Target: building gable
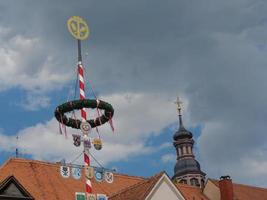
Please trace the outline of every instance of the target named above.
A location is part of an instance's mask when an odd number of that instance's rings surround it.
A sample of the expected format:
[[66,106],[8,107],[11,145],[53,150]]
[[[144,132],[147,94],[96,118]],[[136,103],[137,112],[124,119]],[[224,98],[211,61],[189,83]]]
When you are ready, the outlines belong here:
[[26,190],[18,181],[14,176],[10,176],[4,180],[0,185],[0,200],[3,199],[27,199],[31,200],[33,199],[32,197]]
[[162,176],[154,186],[150,192],[147,196],[145,200],[160,200],[164,199],[173,200],[185,200],[183,196],[182,195],[169,178],[165,173]]

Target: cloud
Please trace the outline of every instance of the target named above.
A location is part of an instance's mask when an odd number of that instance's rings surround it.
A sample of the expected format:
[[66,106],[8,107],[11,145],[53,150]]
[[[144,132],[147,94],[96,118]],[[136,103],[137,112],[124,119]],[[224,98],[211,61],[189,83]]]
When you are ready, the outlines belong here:
[[23,102],[19,103],[18,106],[20,106],[26,110],[32,111],[36,111],[40,109],[46,108],[50,106],[50,103],[51,99],[49,97],[45,96],[41,96],[38,94],[28,94]]
[[1,82],[0,85],[0,90],[4,90],[16,87],[22,88],[28,91],[49,90],[57,85],[58,87],[69,80],[70,74],[66,73],[62,74],[57,69],[59,64],[52,53],[46,48],[42,39],[37,37],[26,37],[21,35],[17,35],[6,40],[0,40],[0,63],[2,64],[3,68],[0,73]]
[[174,154],[166,154],[161,157],[161,161],[164,163],[173,163],[176,159],[176,155]]
[[[266,76],[267,72],[266,45],[266,13],[267,3],[261,0],[245,1],[220,0],[188,1],[157,0],[151,1],[121,1],[117,0],[110,2],[94,1],[65,2],[59,0],[52,3],[46,1],[31,3],[31,8],[23,2],[17,2],[15,7],[8,1],[0,3],[0,10],[2,14],[0,32],[0,62],[5,69],[0,72],[0,90],[19,87],[28,91],[43,90],[54,90],[67,83],[75,73],[76,51],[76,44],[67,31],[65,23],[71,13],[77,13],[87,20],[91,29],[90,39],[83,43],[83,52],[88,52],[88,56],[84,56],[84,63],[86,67],[86,80],[90,79],[101,93],[119,102],[116,106],[118,118],[115,122],[119,134],[110,136],[108,128],[101,130],[108,135],[106,140],[125,144],[130,141],[136,143],[144,140],[175,119],[164,102],[173,100],[175,95],[182,94],[188,103],[188,124],[201,124],[204,128],[197,142],[202,162],[202,169],[211,176],[218,178],[227,167],[236,181],[251,182],[251,178],[247,176],[255,166],[265,166],[266,157],[256,158],[254,152],[265,152],[266,137],[267,99],[265,92],[267,85]],[[253,174],[253,180],[263,179],[265,173],[259,170],[259,174]],[[126,99],[121,98],[121,94],[127,95]],[[128,106],[134,108],[129,112]],[[248,167],[242,168],[243,163]],[[52,15],[54,20],[49,20]]]
[[[170,146],[170,143],[163,143],[158,149],[152,146],[147,146],[147,139],[153,134],[159,134],[162,129],[169,123],[172,123],[175,118],[175,109],[173,109],[174,105],[169,100],[162,96],[153,94],[131,93],[126,94],[133,99],[129,102],[125,94],[115,94],[108,96],[103,96],[103,99],[112,104],[115,110],[115,114],[113,119],[116,131],[113,134],[108,124],[106,124],[102,127],[98,127],[103,141],[103,149],[99,151],[92,150],[93,155],[101,162],[99,163],[107,164],[111,162],[126,160],[133,156],[140,155],[149,154],[159,150]],[[64,139],[64,128],[63,131],[63,135],[59,135],[59,124],[54,118],[44,123],[40,123],[22,130],[17,133],[19,139],[18,146],[24,153],[32,155],[36,159],[58,161],[65,157],[69,162],[82,152],[82,147],[76,148],[72,143],[72,133],[79,134],[79,131],[67,128],[67,133],[68,137]],[[16,141],[16,136],[9,136],[2,134],[0,136],[0,145],[2,151],[13,151]],[[88,117],[94,117],[92,110],[88,110]],[[90,137],[97,137],[95,130]],[[152,126],[153,120],[157,120],[157,123]],[[157,109],[154,109],[159,105],[164,105]],[[77,112],[76,116],[79,116]],[[79,161],[81,163],[81,157]]]

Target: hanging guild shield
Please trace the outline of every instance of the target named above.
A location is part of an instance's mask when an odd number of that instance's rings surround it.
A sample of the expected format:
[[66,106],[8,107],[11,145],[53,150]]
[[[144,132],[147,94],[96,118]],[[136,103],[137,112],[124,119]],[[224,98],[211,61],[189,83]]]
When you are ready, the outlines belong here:
[[86,200],[86,194],[81,192],[76,192],[75,195],[75,200]]
[[81,145],[81,136],[79,135],[74,134],[72,135],[73,137],[73,144],[77,147]]
[[97,194],[97,200],[107,200],[108,199],[106,195],[104,194]]
[[72,176],[73,178],[78,180],[79,179],[81,178],[81,169],[77,167],[73,167],[71,171],[72,171]]
[[91,129],[91,127],[89,123],[87,122],[82,122],[80,126],[80,128],[83,133],[83,134],[88,135]]
[[102,143],[101,139],[97,138],[94,138],[93,140],[94,148],[97,150],[101,150],[102,148]]
[[106,172],[104,173],[105,181],[108,183],[113,183],[114,176],[112,172]]
[[61,176],[65,178],[69,178],[70,176],[70,168],[66,166],[61,166],[60,168],[60,172]]
[[95,179],[99,182],[102,182],[103,178],[103,172],[98,170],[95,170],[94,175],[95,175]]
[[84,148],[86,148],[90,149],[91,147],[91,142],[89,137],[85,135],[84,136],[83,140],[84,144]]
[[88,179],[92,179],[94,176],[94,168],[89,166],[85,166],[85,175]]
[[87,200],[96,200],[96,195],[94,194],[88,194],[87,196]]

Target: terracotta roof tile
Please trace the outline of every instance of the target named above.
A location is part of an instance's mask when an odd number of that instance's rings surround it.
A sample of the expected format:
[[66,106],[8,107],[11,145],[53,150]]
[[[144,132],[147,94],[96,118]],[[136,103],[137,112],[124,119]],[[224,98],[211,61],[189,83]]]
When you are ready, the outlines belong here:
[[113,195],[108,199],[112,200],[144,200],[153,188],[154,186],[162,176],[165,172],[160,172],[160,173],[148,179],[143,181],[124,189]]
[[202,189],[201,189],[198,187],[190,186],[185,184],[177,183],[175,184],[178,189],[182,194],[186,200],[210,200],[203,194]]
[[[234,200],[267,200],[267,188],[262,188],[253,186],[245,185],[241,184],[233,183],[234,196]],[[218,188],[219,186],[219,181],[214,179],[210,179]]]
[[[7,161],[0,169],[0,182],[4,180],[8,176],[14,175],[16,178],[31,195],[37,200],[57,200],[61,199],[68,200],[73,200],[74,198],[75,192],[83,192],[85,189],[85,184],[84,175],[80,180],[76,180],[72,178],[63,178],[60,174],[60,165],[52,163],[31,160],[21,159],[16,159],[12,158]],[[104,182],[100,183],[92,179],[93,193],[103,193],[109,196],[123,189],[144,181],[146,179],[139,177],[125,175],[119,174],[114,174],[114,182],[111,184]]]

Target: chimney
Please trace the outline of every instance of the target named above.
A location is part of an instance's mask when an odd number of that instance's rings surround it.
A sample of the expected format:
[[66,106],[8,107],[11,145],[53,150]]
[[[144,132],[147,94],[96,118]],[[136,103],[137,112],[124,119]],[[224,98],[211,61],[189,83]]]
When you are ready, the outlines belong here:
[[232,181],[230,177],[230,176],[226,175],[228,176],[222,176],[220,177],[219,186],[220,190],[221,200],[233,200],[234,195],[233,192],[233,186]]

